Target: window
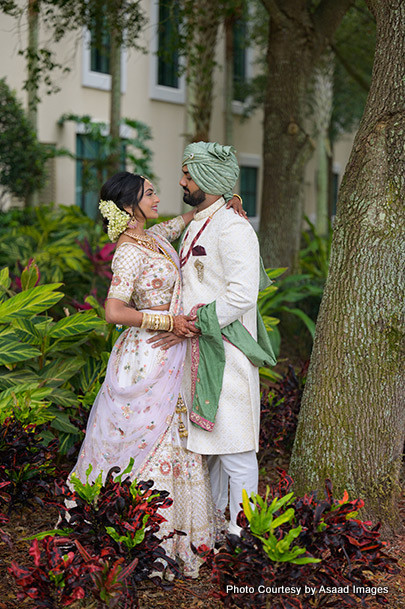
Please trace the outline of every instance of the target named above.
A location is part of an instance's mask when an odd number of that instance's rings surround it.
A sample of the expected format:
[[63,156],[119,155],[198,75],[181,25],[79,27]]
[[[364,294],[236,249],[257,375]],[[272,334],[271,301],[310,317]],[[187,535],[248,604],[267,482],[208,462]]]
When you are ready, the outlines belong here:
[[240,171],[240,189],[244,207],[249,217],[255,217],[257,214],[257,191],[258,171],[258,167],[248,166],[241,166]]
[[243,205],[248,215],[249,220],[256,232],[259,227],[259,214],[260,178],[261,156],[259,155],[244,153],[238,155],[240,165],[239,188],[243,201]]
[[249,44],[249,27],[246,15],[236,21],[233,28],[233,101],[232,108],[234,113],[238,114],[242,114],[244,110],[244,105],[247,98],[247,86],[253,75],[253,51]]
[[[86,134],[76,134],[76,203],[90,218],[96,218],[98,213],[99,191],[102,184],[106,179],[107,175],[106,162],[107,157],[106,152],[101,142],[96,141]],[[121,169],[125,170],[125,147],[123,144],[122,148],[121,165]]]
[[178,37],[179,19],[179,8],[178,0],[153,0],[151,21],[154,26],[154,35],[151,40],[150,87],[150,95],[152,99],[177,103],[185,103],[185,76],[179,76],[179,69],[181,65],[181,60],[176,46]]
[[179,65],[179,56],[176,48],[176,44],[178,37],[178,3],[174,0],[160,0],[159,6],[158,43],[159,54],[158,55],[158,75],[157,84],[178,89],[179,79],[178,75]]
[[[111,87],[110,62],[110,35],[106,30],[100,33],[100,41],[97,45],[95,42],[96,32],[96,26],[91,30],[85,29],[83,36],[82,61],[82,85],[88,87],[109,91]],[[127,55],[124,47],[121,51],[121,92],[125,94],[126,86],[126,59]]]
[[97,41],[97,31],[95,27],[91,32],[90,61],[90,70],[93,72],[98,72],[104,74],[110,74],[110,36],[108,32],[104,31],[99,32],[100,41]]

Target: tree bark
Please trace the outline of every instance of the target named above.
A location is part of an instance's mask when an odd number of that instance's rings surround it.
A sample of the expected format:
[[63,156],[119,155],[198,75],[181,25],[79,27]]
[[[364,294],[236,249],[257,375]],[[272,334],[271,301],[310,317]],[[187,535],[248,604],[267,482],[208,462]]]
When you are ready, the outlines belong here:
[[[39,0],[28,0],[28,45],[27,68],[27,86],[28,110],[27,114],[32,128],[36,135],[38,135],[38,49],[39,24]],[[38,192],[33,192],[25,198],[24,203],[25,207],[32,207],[38,203]]]
[[235,17],[231,16],[224,19],[225,37],[225,66],[224,75],[225,119],[225,145],[233,145],[233,113],[232,109],[233,93],[233,64],[234,42],[233,29],[235,21]]
[[108,168],[108,175],[112,175],[120,170],[120,157],[121,151],[120,134],[121,112],[121,46],[119,38],[116,32],[111,32],[110,63],[111,82],[110,103],[110,134],[114,142],[114,149],[109,157]]
[[213,80],[213,75],[215,64],[215,52],[220,19],[217,0],[206,0],[202,6],[189,1],[186,5],[188,12],[189,26],[192,32],[191,47],[188,57],[189,64],[188,71],[190,80],[191,96],[190,111],[194,129],[191,141],[209,140],[209,133],[212,110],[214,85]]
[[292,271],[296,268],[300,242],[303,210],[303,187],[305,166],[313,151],[313,144],[305,126],[307,114],[307,89],[320,56],[326,48],[340,22],[353,0],[342,0],[338,3],[333,0],[322,0],[314,13],[310,12],[306,0],[262,0],[270,16],[267,57],[269,79],[265,96],[263,154],[264,162],[261,217],[259,236],[265,265],[274,267],[287,266]]
[[315,132],[317,141],[316,146],[316,169],[317,173],[316,178],[317,191],[316,196],[316,230],[319,235],[324,236],[328,235],[329,219],[329,160],[331,149],[328,134],[330,126],[333,104],[333,84],[334,62],[331,52],[327,51],[322,58],[321,64],[315,73],[314,94],[314,116]]
[[405,434],[405,418],[403,373],[405,356],[403,348],[405,331],[403,303],[404,202],[405,164],[403,137],[405,130],[405,3],[394,0],[366,0],[377,20],[377,42],[371,87],[364,114],[340,190],[329,273],[317,322],[315,339],[291,462],[291,472],[298,493],[323,488],[324,478],[331,477],[338,495],[346,488],[352,497],[362,497],[365,501],[365,511],[370,518],[382,521],[386,531],[398,529],[399,523],[397,504],[401,458]]

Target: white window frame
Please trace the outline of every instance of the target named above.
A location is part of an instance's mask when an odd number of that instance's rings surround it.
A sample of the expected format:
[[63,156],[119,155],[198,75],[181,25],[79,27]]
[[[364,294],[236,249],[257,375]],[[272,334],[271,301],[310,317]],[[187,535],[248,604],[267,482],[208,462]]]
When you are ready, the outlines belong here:
[[[124,124],[120,124],[120,138],[129,138],[133,135],[131,126]],[[102,130],[102,135],[106,137],[109,133],[109,122],[104,121],[106,120],[92,118],[91,123],[102,123],[106,126]],[[76,132],[75,130],[76,135],[92,135],[86,131],[86,125],[82,123],[76,123]]]
[[[177,88],[164,86],[158,84],[158,51],[159,39],[158,35],[159,15],[159,0],[152,0],[151,5],[151,14],[152,36],[150,43],[149,81],[149,96],[151,100],[163,101],[178,104],[185,104],[186,100],[186,84],[184,75],[179,76]],[[180,65],[184,64],[184,60],[180,55],[179,60]]]
[[[111,75],[93,71],[91,69],[91,33],[89,29],[85,28],[83,29],[82,46],[82,85],[86,87],[107,91],[111,90]],[[127,59],[127,52],[124,46],[121,50],[121,93],[125,93],[127,88],[127,73],[126,69]]]
[[[256,212],[256,216],[249,217],[248,219],[251,224],[257,233],[259,229],[260,219],[259,206],[260,200],[260,185],[261,177],[262,157],[256,154],[242,153],[238,153],[238,162],[240,167],[244,166],[247,167],[254,167],[258,169],[257,176],[257,189]],[[240,188],[240,180],[239,182],[239,190]]]

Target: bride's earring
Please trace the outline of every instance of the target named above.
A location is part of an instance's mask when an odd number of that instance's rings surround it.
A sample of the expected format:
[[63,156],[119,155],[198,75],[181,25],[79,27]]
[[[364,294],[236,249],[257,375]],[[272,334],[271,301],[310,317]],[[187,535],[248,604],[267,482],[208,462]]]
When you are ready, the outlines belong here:
[[136,219],[134,214],[133,213],[130,217],[128,224],[128,228],[132,228],[133,229],[137,228],[138,224],[138,222]]

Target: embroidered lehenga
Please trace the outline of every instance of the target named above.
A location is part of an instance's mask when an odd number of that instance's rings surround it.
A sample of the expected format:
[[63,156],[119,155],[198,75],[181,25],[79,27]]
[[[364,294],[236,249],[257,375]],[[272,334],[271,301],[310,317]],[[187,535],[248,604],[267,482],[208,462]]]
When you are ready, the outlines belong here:
[[[131,457],[135,460],[131,477],[140,480],[153,479],[156,488],[168,490],[174,504],[161,513],[168,520],[161,525],[160,534],[164,535],[175,529],[186,532],[187,536],[176,536],[164,542],[166,551],[171,557],[182,559],[184,574],[196,578],[201,561],[191,550],[190,543],[212,547],[214,538],[213,507],[207,466],[202,456],[185,450],[186,440],[181,433],[187,423],[182,402],[179,398],[186,348],[185,341],[167,350],[153,349],[146,342],[151,335],[145,330],[131,326],[119,337],[110,356],[105,379],[90,414],[85,437],[74,472],[84,482],[88,465],[92,463],[91,481],[102,471],[104,478],[112,465],[125,469]],[[117,298],[141,311],[148,312],[149,308],[170,302],[170,312],[174,315],[181,313],[181,279],[177,254],[169,242],[178,237],[185,226],[181,217],[152,227],[147,232],[155,238],[164,253],[151,251],[138,243],[123,243],[117,247],[112,263],[113,276],[108,297]]]

